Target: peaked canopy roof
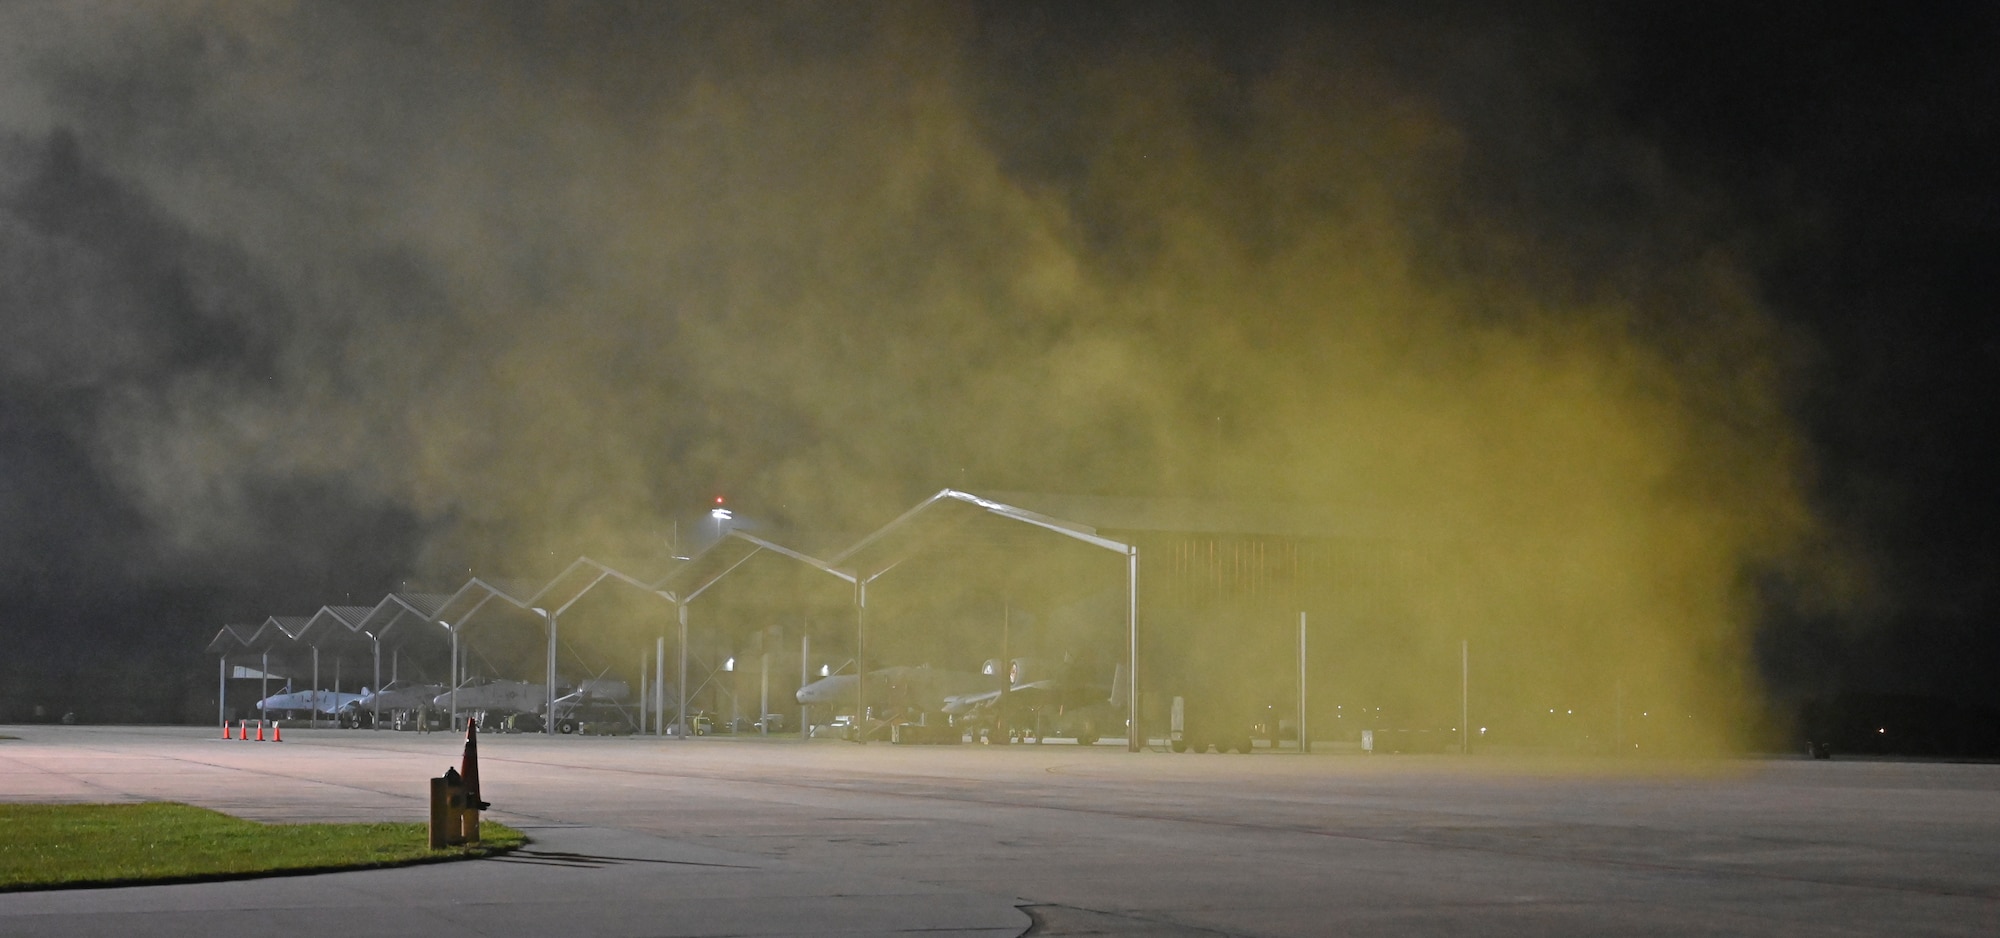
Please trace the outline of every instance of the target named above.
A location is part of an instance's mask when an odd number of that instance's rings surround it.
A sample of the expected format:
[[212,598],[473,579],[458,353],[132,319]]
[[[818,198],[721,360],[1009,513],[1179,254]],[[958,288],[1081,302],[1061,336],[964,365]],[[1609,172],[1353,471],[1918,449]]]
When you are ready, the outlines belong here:
[[208,645],[206,650],[209,654],[228,655],[247,651],[250,642],[257,631],[258,625],[229,624],[222,627]]
[[[970,535],[969,526],[981,518],[991,518],[1023,525],[1128,556],[1135,549],[1130,543],[1100,535],[1094,527],[1072,520],[1051,516],[963,491],[947,488],[926,499],[835,557],[832,564],[853,571],[862,581],[872,581],[916,554],[938,546],[966,540]],[[988,533],[975,538],[989,543],[996,534]]]
[[1188,499],[1115,497],[1003,492],[986,495],[944,488],[826,560],[742,530],[732,530],[691,558],[665,558],[658,569],[642,569],[581,555],[546,582],[475,575],[452,593],[391,592],[373,607],[327,606],[307,617],[272,617],[257,626],[226,625],[207,646],[215,654],[284,650],[291,647],[338,648],[374,640],[394,648],[413,641],[439,641],[472,625],[539,626],[544,612],[558,617],[600,585],[618,584],[685,607],[763,557],[782,558],[809,577],[816,571],[848,584],[866,584],[922,553],[944,550],[955,552],[1033,550],[1046,546],[1050,535],[1131,558],[1137,556],[1136,536],[1157,532],[1265,534],[1323,537],[1371,537],[1384,530],[1360,514],[1336,516],[1322,508],[1217,502]]
[[433,634],[429,626],[438,623],[438,613],[449,596],[445,594],[414,592],[392,592],[386,596],[362,618],[357,628],[375,635],[385,643],[397,646],[420,640]]

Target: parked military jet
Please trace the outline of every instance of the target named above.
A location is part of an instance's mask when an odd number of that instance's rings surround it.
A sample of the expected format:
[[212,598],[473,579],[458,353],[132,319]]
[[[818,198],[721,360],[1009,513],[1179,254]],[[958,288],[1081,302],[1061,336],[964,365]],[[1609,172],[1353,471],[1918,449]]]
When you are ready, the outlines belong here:
[[341,708],[367,695],[367,689],[363,687],[363,693],[359,694],[319,690],[288,692],[272,695],[256,702],[256,708],[262,711],[292,711],[311,710],[326,714],[334,714]]
[[1072,736],[1081,744],[1093,744],[1106,729],[1124,726],[1128,676],[1124,664],[1116,666],[1110,687],[1089,681],[1088,676],[1072,666],[1065,675],[1012,683],[1007,690],[957,696],[948,701],[944,711],[953,717],[954,722],[991,738],[1006,739],[1031,728],[1037,738],[1052,732]]
[[[587,694],[592,700],[609,701],[621,701],[627,698],[631,693],[630,685],[625,681],[613,679],[588,679],[579,683],[570,693],[575,694]],[[562,702],[560,697],[558,703]]]
[[586,723],[597,722],[623,722],[629,726],[635,719],[618,704],[630,695],[630,686],[624,681],[597,679],[583,681],[578,688],[554,700],[554,718],[558,733],[574,733]]
[[437,695],[445,690],[445,685],[397,681],[385,686],[376,692],[363,694],[357,702],[358,707],[363,710],[373,711],[377,708],[386,713],[395,710],[413,710],[430,704]]
[[[951,699],[964,695],[976,695],[995,687],[996,678],[988,675],[939,669],[924,665],[891,667],[869,672],[867,706],[879,715],[898,711],[943,712]],[[800,704],[814,705],[851,706],[855,704],[857,676],[849,674],[826,677],[800,688],[794,695]]]
[[457,688],[455,700],[452,691],[448,689],[432,698],[431,705],[443,709],[455,707],[460,711],[483,710],[490,712],[515,712],[538,713],[547,707],[547,685],[508,680],[471,681]]

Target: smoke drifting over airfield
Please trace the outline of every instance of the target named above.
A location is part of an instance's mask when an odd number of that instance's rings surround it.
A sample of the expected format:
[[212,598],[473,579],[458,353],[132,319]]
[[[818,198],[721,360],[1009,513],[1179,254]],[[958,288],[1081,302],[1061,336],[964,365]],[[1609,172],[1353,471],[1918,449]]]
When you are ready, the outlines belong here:
[[[268,550],[334,563],[404,564],[415,575],[542,569],[578,554],[656,554],[692,504],[723,490],[760,519],[822,530],[868,529],[938,487],[1186,496],[1349,507],[1472,556],[1461,580],[1394,584],[1425,615],[1412,647],[1474,639],[1517,697],[1603,695],[1603,675],[1619,674],[1636,695],[1700,715],[1704,742],[1738,741],[1754,711],[1752,579],[1790,569],[1818,534],[1801,492],[1802,454],[1785,419],[1786,346],[1736,257],[1727,218],[1666,172],[1588,93],[1593,64],[1562,41],[1490,24],[1326,18],[1247,25],[1131,12],[1062,23],[1032,10],[910,6],[17,4],[4,8],[4,207],[10,395],[94,385],[76,451],[139,518],[133,563],[182,571],[223,562],[284,571]],[[98,228],[34,200],[65,185],[88,189]]]

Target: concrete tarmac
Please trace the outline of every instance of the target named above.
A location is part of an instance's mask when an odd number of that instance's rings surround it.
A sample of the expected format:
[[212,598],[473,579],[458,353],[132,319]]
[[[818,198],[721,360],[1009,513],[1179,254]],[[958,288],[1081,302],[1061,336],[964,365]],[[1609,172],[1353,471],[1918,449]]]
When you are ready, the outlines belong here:
[[[1126,754],[1121,746],[905,747],[794,740],[481,736],[482,780],[497,819],[528,830],[535,843],[511,857],[396,869],[191,885],[0,894],[0,935],[898,935],[1318,936],[1323,935],[2000,935],[2000,766],[1846,761],[1771,760],[1668,766],[1609,761],[1430,756]],[[265,821],[422,820],[425,779],[458,761],[460,737],[369,731],[286,732],[286,743],[224,742],[194,728],[0,727],[0,793],[4,802],[179,800]]]

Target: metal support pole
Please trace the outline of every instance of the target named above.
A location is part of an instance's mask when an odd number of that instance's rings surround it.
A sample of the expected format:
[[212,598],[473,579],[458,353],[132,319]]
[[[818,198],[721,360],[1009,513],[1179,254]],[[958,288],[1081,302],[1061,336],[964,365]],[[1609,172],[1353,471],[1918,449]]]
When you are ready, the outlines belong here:
[[1469,754],[1469,640],[1461,640],[1461,755]]
[[539,610],[547,623],[548,641],[546,671],[546,706],[545,735],[555,735],[557,719],[556,708],[557,638],[557,617],[551,612]]
[[768,736],[769,692],[769,652],[760,650],[760,706],[758,723],[761,736]]
[[[866,579],[856,578],[856,630],[857,636],[855,661],[857,672],[856,678],[857,698],[855,714],[857,721],[865,721],[869,716],[866,703],[867,699],[866,624]],[[865,741],[866,732],[865,725],[861,737]]]
[[664,688],[665,660],[665,635],[657,637],[656,644],[654,690],[655,715],[654,728],[655,736],[663,736],[665,731],[664,708],[665,699]]
[[[1003,592],[1003,622],[1000,661],[1000,678],[996,711],[1002,714],[1010,712],[1008,702],[1014,686],[1021,676],[1016,666],[1011,643],[1011,597]],[[1033,730],[1040,741],[1040,711],[1035,709]],[[1012,734],[1018,730],[1008,720],[1007,733],[1011,741]]]
[[268,690],[268,650],[262,653],[260,665],[260,720],[268,720],[268,713],[262,705],[262,701],[268,699],[269,695]]
[[651,700],[648,669],[650,655],[647,651],[642,650],[639,667],[639,721],[637,729],[638,734],[642,736],[646,734],[647,720],[647,713]]
[[1127,547],[1128,586],[1127,620],[1128,638],[1128,679],[1126,683],[1128,698],[1127,704],[1128,728],[1128,752],[1140,752],[1146,742],[1140,720],[1138,683],[1139,679],[1138,626],[1138,593],[1139,555],[1137,546]]
[[448,716],[448,728],[455,727],[458,713],[456,694],[461,682],[460,673],[460,655],[458,630],[447,625],[451,638],[451,664],[449,669],[450,687],[450,712]]
[[381,725],[380,714],[380,699],[382,688],[380,677],[380,654],[379,639],[370,634],[373,645],[373,691],[371,729],[379,730]]
[[1296,732],[1299,750],[1302,754],[1311,752],[1307,724],[1307,695],[1308,691],[1307,670],[1307,614],[1302,610],[1299,615],[1298,642],[1298,703],[1296,719]]
[[399,670],[400,646],[392,648],[392,683],[399,680]]
[[313,687],[310,695],[309,716],[309,725],[317,729],[317,717],[319,701],[320,673],[318,649],[316,645],[312,650],[313,666]]
[[688,737],[687,706],[688,681],[688,614],[686,604],[682,603],[678,607],[679,647],[678,654],[678,685],[677,689],[679,710],[677,716],[679,738],[685,741]]
[[[810,635],[805,633],[802,637],[801,664],[801,676],[800,687],[806,686],[810,681]],[[800,738],[802,742],[810,739],[810,720],[809,705],[801,703],[799,708],[800,720]]]
[[1011,600],[1003,595],[1003,618],[1002,639],[1000,647],[1000,682],[998,703],[995,708],[998,713],[1004,714],[1008,712],[1008,697],[1015,682],[1015,676],[1011,653]]
[[225,726],[228,722],[226,703],[226,683],[228,674],[227,655],[222,653],[219,657],[218,690],[218,723]]
[[1623,718],[1624,696],[1623,682],[1621,677],[1614,682],[1614,750],[1622,755],[1625,750],[1623,735]]

